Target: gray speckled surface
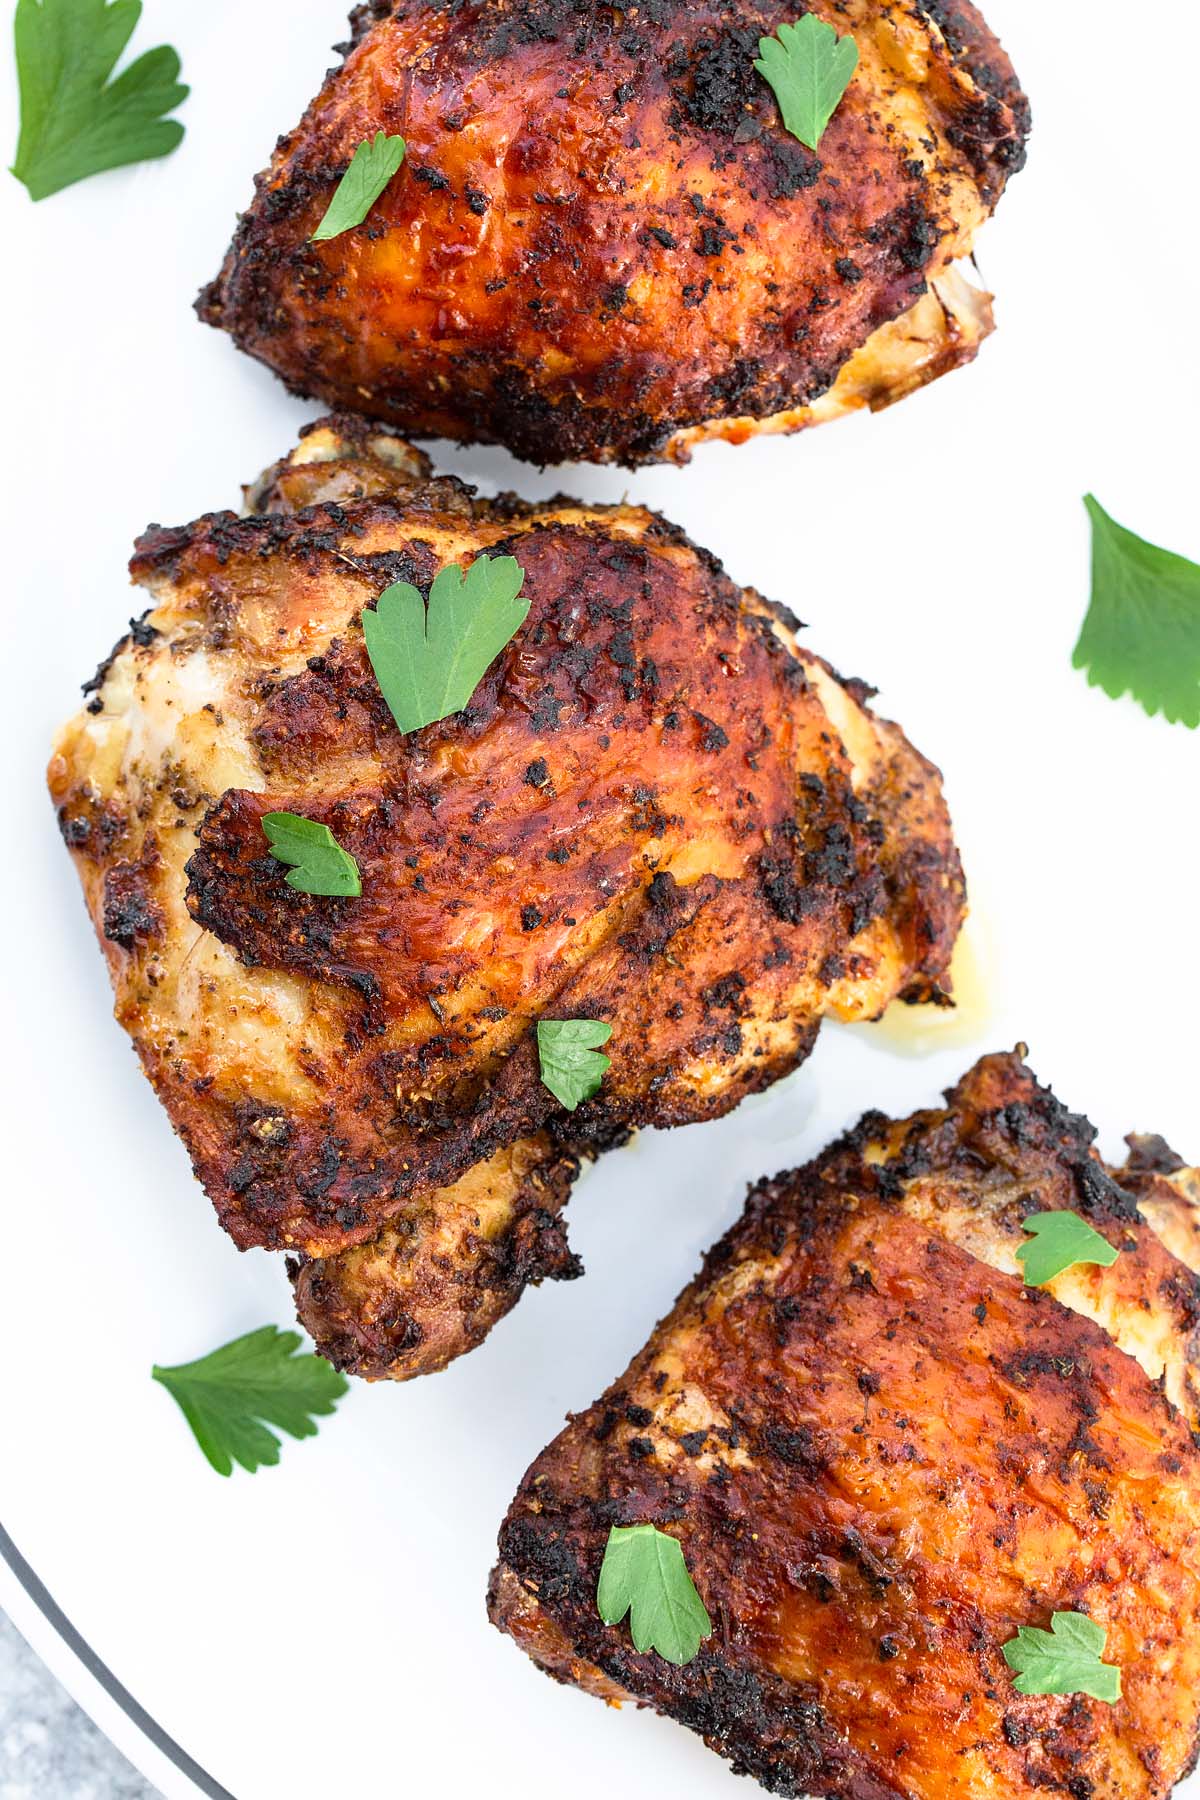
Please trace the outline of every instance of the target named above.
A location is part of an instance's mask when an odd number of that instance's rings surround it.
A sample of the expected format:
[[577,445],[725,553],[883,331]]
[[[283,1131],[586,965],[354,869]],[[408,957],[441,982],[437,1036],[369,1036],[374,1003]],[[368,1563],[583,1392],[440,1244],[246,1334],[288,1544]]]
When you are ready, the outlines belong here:
[[6,1617],[0,1612],[0,1800],[157,1800],[158,1791],[143,1780],[81,1711],[27,1645]]

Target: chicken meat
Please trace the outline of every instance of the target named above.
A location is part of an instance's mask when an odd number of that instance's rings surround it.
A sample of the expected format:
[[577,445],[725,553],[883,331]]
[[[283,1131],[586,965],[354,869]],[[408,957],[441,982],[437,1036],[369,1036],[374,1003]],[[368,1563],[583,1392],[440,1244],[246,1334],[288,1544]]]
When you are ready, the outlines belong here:
[[[1059,1104],[1022,1064],[1022,1050],[981,1060],[937,1109],[896,1124],[875,1113],[808,1167],[757,1185],[743,1214],[623,1376],[557,1438],[528,1471],[504,1525],[489,1599],[493,1618],[548,1673],[612,1701],[630,1699],[678,1719],[773,1793],[865,1800],[1017,1800],[1050,1792],[1094,1800],[1160,1800],[1195,1765],[1200,1721],[1200,1184],[1158,1140],[1139,1140],[1127,1169],[1106,1169],[1092,1149],[1093,1128]],[[610,1527],[655,1523],[677,1539],[714,1627],[693,1661],[676,1668],[597,1615],[597,1579]],[[1025,1697],[1001,1652],[1022,1627],[1049,1629],[1054,1612],[1084,1613],[1105,1632],[1104,1661],[1121,1669],[1122,1698],[1113,1705],[1078,1693]],[[1119,1253],[1111,1267],[1076,1264],[1039,1289],[1024,1283],[1016,1255],[1028,1215],[1073,1210]]]
[[[376,0],[357,9],[345,55],[296,129],[282,138],[198,311],[303,394],[386,421],[410,434],[501,444],[533,462],[684,460],[698,441],[795,430],[863,406],[884,406],[971,357],[991,328],[990,299],[957,271],[1024,152],[1030,112],[1008,59],[970,0],[815,0],[813,5],[654,0],[619,9],[582,0],[476,0],[467,6]],[[784,130],[774,93],[754,67],[759,39],[808,10],[856,40],[860,64],[815,153]],[[324,242],[311,239],[357,147],[380,133],[404,138],[406,160],[362,224]]]
[[[332,1360],[363,1375],[401,1377],[438,1367],[479,1340],[531,1280],[578,1273],[559,1217],[580,1157],[620,1141],[633,1127],[712,1119],[798,1066],[825,1016],[870,1020],[893,1000],[941,998],[965,901],[938,773],[866,705],[869,691],[797,645],[792,615],[734,584],[678,531],[642,508],[479,499],[397,440],[347,419],[322,423],[251,491],[249,516],[213,513],[182,529],[149,528],[131,565],[151,604],[89,684],[87,704],[58,737],[49,783],[115,986],[118,1014],[235,1243],[291,1252],[302,1320]],[[461,713],[406,735],[397,728],[367,658],[361,612],[396,580],[427,589],[438,569],[488,552],[518,559],[531,611]],[[359,899],[298,893],[269,849],[261,821],[274,810],[326,824],[362,870]],[[598,1094],[569,1114],[541,1081],[535,1026],[541,1018],[608,1022],[612,1065]]]

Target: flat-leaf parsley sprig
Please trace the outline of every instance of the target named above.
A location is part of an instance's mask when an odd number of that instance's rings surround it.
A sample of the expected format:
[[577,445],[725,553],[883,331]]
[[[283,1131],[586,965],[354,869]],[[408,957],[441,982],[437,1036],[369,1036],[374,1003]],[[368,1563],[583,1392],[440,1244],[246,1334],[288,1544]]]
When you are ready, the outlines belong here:
[[525,622],[530,602],[521,596],[525,572],[513,557],[480,554],[465,572],[457,563],[442,568],[431,585],[428,607],[416,587],[406,582],[395,582],[380,594],[373,610],[364,610],[362,621],[368,654],[376,678],[399,730],[408,733],[465,709],[488,668]]
[[1088,682],[1115,699],[1128,692],[1151,716],[1161,712],[1168,721],[1195,728],[1200,724],[1200,564],[1150,543],[1114,521],[1091,494],[1084,499],[1092,526],[1092,577],[1090,605],[1074,652],[1073,667],[1085,671]]
[[1016,1249],[1016,1258],[1022,1263],[1026,1283],[1033,1286],[1042,1286],[1073,1266],[1087,1263],[1109,1268],[1117,1259],[1120,1252],[1079,1215],[1072,1211],[1052,1211],[1028,1216],[1022,1221],[1023,1229],[1032,1234],[1031,1239]]
[[1004,1658],[1016,1676],[1014,1686],[1021,1694],[1063,1696],[1081,1694],[1112,1704],[1121,1698],[1121,1668],[1102,1661],[1108,1633],[1085,1615],[1075,1612],[1053,1612],[1050,1631],[1030,1626],[1019,1627],[1017,1637],[1002,1647]]
[[312,235],[311,242],[322,242],[339,236],[363,222],[403,163],[407,144],[402,136],[388,136],[380,130],[373,140],[366,139],[359,143],[321,221]]
[[164,116],[177,108],[188,95],[188,87],[180,83],[181,62],[174,48],[162,46],[146,51],[112,80],[114,69],[140,18],[140,0],[17,0],[14,29],[21,112],[19,141],[12,171],[37,202],[100,171],[165,156],[177,147],[185,134],[182,123]]
[[597,1609],[604,1624],[618,1624],[628,1612],[634,1648],[640,1653],[651,1650],[678,1667],[694,1659],[703,1640],[712,1632],[712,1621],[690,1575],[679,1540],[650,1524],[611,1528],[600,1573],[597,1594]]
[[193,1362],[169,1367],[154,1366],[151,1374],[175,1398],[207,1460],[220,1476],[230,1476],[234,1461],[249,1473],[279,1463],[280,1439],[267,1427],[272,1424],[297,1439],[317,1434],[316,1416],[332,1415],[338,1400],[348,1391],[348,1381],[319,1355],[300,1352],[302,1340],[298,1333],[267,1325],[244,1335]]
[[852,36],[839,36],[835,28],[809,12],[795,23],[781,23],[775,36],[759,39],[759,56],[753,65],[775,91],[785,129],[814,153],[834,112],[840,103],[860,62],[857,45]]
[[339,844],[328,826],[293,813],[276,811],[263,815],[262,824],[273,857],[291,868],[285,880],[290,887],[312,895],[354,897],[361,896],[361,878],[356,860]]
[[536,1029],[541,1081],[563,1106],[572,1111],[598,1091],[612,1060],[598,1050],[612,1035],[612,1026],[605,1022],[582,1019],[562,1020],[540,1020]]

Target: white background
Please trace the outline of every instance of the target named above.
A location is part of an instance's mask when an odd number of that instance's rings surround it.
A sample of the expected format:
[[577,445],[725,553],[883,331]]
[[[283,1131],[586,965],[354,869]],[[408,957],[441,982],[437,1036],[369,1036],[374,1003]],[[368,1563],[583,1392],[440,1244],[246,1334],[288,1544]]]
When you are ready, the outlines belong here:
[[[216,270],[253,174],[314,91],[342,29],[339,0],[150,0],[134,47],[175,42],[192,88],[184,147],[167,161],[98,178],[35,206],[1,175],[7,403],[3,909],[7,985],[3,1226],[0,1242],[0,1519],[80,1630],[151,1714],[240,1800],[437,1791],[561,1800],[565,1770],[576,1798],[748,1792],[686,1731],[553,1686],[484,1622],[483,1597],[497,1526],[524,1468],[562,1421],[617,1373],[738,1207],[746,1180],[805,1158],[869,1105],[902,1111],[927,1102],[979,1052],[1028,1039],[1035,1069],[1096,1123],[1110,1152],[1127,1129],[1157,1129],[1200,1158],[1196,1092],[1197,737],[1090,689],[1069,663],[1087,597],[1086,489],[1148,538],[1200,559],[1195,422],[1199,414],[1194,86],[1200,19],[1192,0],[1163,0],[1150,26],[1116,0],[1064,7],[988,0],[1035,105],[1032,153],[978,247],[1001,327],[975,364],[890,411],[793,439],[703,450],[685,471],[529,471],[498,452],[444,452],[442,466],[537,495],[565,486],[591,499],[636,492],[721,555],[732,574],[797,609],[817,650],[881,686],[879,702],[946,771],[987,967],[986,1005],[920,1055],[886,1035],[828,1028],[805,1071],[719,1125],[643,1139],[583,1178],[569,1213],[588,1278],[529,1294],[479,1351],[434,1380],[353,1392],[313,1442],[286,1442],[280,1467],[223,1482],[210,1472],[149,1366],[189,1358],[291,1308],[281,1265],[226,1241],[110,1012],[108,984],[42,784],[49,741],[85,678],[142,603],[124,582],[131,539],[150,520],[181,522],[224,505],[316,414],[191,315],[193,293]],[[112,1720],[24,1604],[18,1615],[88,1700]],[[4,55],[2,145],[15,144],[15,83]],[[171,1792],[191,1791],[126,1734],[126,1745]]]

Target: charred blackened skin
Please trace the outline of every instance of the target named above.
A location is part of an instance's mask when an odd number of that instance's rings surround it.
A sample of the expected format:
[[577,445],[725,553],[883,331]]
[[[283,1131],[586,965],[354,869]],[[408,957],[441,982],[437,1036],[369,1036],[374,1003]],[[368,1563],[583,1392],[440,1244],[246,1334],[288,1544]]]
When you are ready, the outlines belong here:
[[[1106,1170],[1094,1156],[1092,1128],[1038,1084],[1018,1054],[984,1058],[947,1096],[947,1107],[894,1123],[876,1112],[808,1167],[758,1184],[743,1215],[625,1373],[532,1464],[503,1525],[488,1599],[492,1618],[547,1672],[611,1700],[632,1699],[679,1720],[773,1793],[857,1800],[934,1800],[984,1792],[1035,1800],[1049,1791],[1096,1800],[1162,1800],[1195,1763],[1200,1719],[1200,1439],[1198,1427],[1200,1178],[1159,1140],[1143,1139],[1126,1169]],[[715,1630],[683,1669],[634,1651],[627,1625],[605,1627],[596,1611],[596,1581],[611,1526],[653,1522],[678,1538]],[[1019,1695],[1001,1652],[1023,1624],[1047,1627],[1052,1610],[1087,1612],[1106,1629],[1106,1659],[1122,1667],[1122,1703]],[[1111,1269],[1077,1268],[1042,1292],[1012,1272],[1029,1210],[1077,1209],[1122,1252]]]
[[[936,772],[844,682],[793,639],[786,618],[658,517],[637,508],[479,501],[398,441],[344,418],[318,427],[253,489],[250,516],[219,514],[143,537],[132,567],[157,598],[147,628],[124,643],[85,712],[62,733],[50,776],[56,804],[104,944],[125,1023],[225,1225],[238,1243],[293,1252],[302,1318],[330,1358],[367,1376],[420,1374],[471,1347],[531,1281],[577,1274],[560,1215],[577,1165],[643,1124],[676,1125],[718,1116],[799,1065],[826,1015],[873,1018],[894,999],[940,997],[964,906],[962,877]],[[400,570],[427,588],[439,565],[489,552],[519,558],[530,615],[459,715],[408,735],[397,730],[366,658],[361,615]],[[289,887],[261,824],[273,809],[325,822],[360,866],[361,899],[308,895]],[[612,1067],[594,1098],[568,1116],[541,1080],[534,1027],[540,1017],[609,1022]]]
[[[1029,109],[1006,56],[970,0],[813,0],[813,10],[859,42],[860,68],[814,154],[784,131],[775,97],[753,68],[758,39],[796,16],[792,0],[664,0],[636,14],[564,0],[484,0],[470,7],[396,4],[360,12],[354,43],[299,126],[282,140],[199,311],[300,392],[358,407],[413,434],[502,443],[531,461],[684,459],[698,429],[740,440],[769,417],[790,430],[815,421],[805,410],[830,390],[846,363],[880,328],[914,308],[970,245],[1024,154]],[[319,245],[309,240],[357,143],[381,130],[406,138],[408,159],[361,228]],[[950,327],[939,355],[907,360],[868,382],[851,404],[883,404],[971,356],[977,344]]]

